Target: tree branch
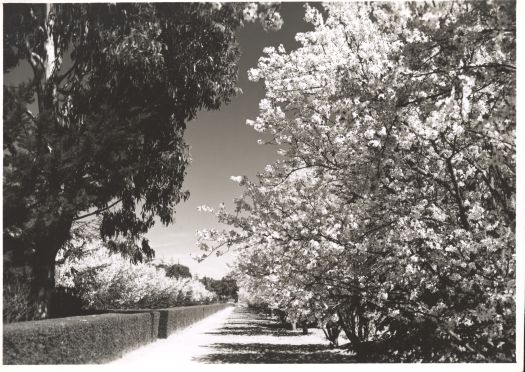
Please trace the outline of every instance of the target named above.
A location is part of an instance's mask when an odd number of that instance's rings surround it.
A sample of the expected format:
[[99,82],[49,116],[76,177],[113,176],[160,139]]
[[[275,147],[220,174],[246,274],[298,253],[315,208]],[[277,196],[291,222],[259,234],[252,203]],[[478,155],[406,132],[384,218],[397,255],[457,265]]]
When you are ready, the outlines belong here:
[[93,212],[88,213],[78,217],[74,218],[73,221],[77,221],[84,218],[95,215],[97,215],[111,208],[117,204],[122,201],[122,199],[118,199],[118,200],[107,206],[103,208],[97,210]]

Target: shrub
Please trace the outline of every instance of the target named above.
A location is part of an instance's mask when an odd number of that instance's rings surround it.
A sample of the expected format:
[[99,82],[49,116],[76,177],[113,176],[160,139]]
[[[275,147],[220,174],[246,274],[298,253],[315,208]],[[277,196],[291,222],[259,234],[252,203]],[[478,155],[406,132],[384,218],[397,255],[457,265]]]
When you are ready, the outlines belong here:
[[4,266],[3,281],[4,282],[3,289],[3,322],[8,323],[27,320],[31,319],[35,313],[36,309],[34,305],[29,301],[30,297],[30,286],[27,280],[29,274],[28,270],[25,270],[25,267],[11,268]]

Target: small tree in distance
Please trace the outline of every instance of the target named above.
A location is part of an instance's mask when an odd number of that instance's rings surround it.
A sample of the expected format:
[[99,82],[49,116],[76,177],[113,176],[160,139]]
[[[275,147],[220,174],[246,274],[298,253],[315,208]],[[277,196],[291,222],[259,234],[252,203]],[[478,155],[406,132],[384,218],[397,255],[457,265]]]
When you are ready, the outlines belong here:
[[166,264],[162,263],[154,266],[164,269],[165,272],[167,277],[174,278],[192,278],[192,275],[189,268],[186,266],[179,264]]
[[237,302],[238,300],[238,290],[237,281],[231,276],[227,275],[219,280],[207,277],[204,277],[200,280],[204,285],[206,289],[213,292],[218,296],[219,300],[225,301],[226,300],[231,299]]

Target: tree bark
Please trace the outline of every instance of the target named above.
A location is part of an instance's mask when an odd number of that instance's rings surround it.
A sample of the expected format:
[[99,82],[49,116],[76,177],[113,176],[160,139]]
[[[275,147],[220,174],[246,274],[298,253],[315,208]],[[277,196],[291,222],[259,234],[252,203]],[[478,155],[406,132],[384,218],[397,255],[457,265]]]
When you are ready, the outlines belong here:
[[52,306],[52,301],[55,290],[55,260],[58,252],[69,238],[69,234],[72,218],[63,218],[60,223],[49,227],[49,229],[45,237],[33,239],[38,245],[34,253],[29,262],[31,270],[29,281],[30,285],[30,304],[34,311],[33,319],[44,319],[49,317]]
[[30,283],[31,287],[30,298],[30,302],[33,306],[35,312],[33,317],[36,319],[44,319],[50,316],[51,303],[55,287],[55,259],[56,253],[53,248],[49,247],[44,248],[35,254],[31,263],[31,272]]
[[306,324],[305,323],[302,327],[302,331],[303,335],[308,335],[308,328]]
[[52,11],[52,4],[46,4],[45,34],[46,32],[44,44],[45,56],[44,55],[45,64],[44,62],[45,73],[44,77],[46,82],[50,79],[55,70],[56,66],[56,57],[54,41],[52,32],[53,30],[54,22],[51,17]]

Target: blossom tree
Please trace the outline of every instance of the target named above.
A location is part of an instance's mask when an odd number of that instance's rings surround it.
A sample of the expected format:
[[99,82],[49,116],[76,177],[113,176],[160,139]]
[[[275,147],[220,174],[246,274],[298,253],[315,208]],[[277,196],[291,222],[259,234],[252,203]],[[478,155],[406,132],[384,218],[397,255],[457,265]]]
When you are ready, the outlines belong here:
[[256,280],[264,298],[293,315],[327,319],[335,314],[358,356],[365,359],[373,352],[390,350],[389,358],[404,361],[508,361],[515,358],[515,33],[515,3],[497,1],[448,3],[341,3],[325,5],[327,17],[307,5],[305,18],[316,30],[295,36],[301,47],[288,53],[282,46],[267,49],[249,76],[253,81],[264,80],[267,95],[260,103],[260,115],[248,124],[258,131],[272,135],[271,143],[279,145],[282,158],[259,174],[257,183],[242,177],[233,177],[245,190],[232,214],[222,207],[215,212],[219,221],[233,227],[226,231],[208,230],[199,233],[204,256],[235,246],[238,251],[237,273],[248,285]]
[[67,257],[64,262],[57,266],[56,279],[57,285],[75,294],[81,300],[83,308],[102,310],[106,309],[159,308],[210,302],[217,296],[205,289],[204,285],[197,280],[189,278],[176,278],[168,277],[162,268],[158,268],[150,263],[141,263],[133,264],[119,254],[113,253],[106,248],[97,246],[94,242],[83,256]]

